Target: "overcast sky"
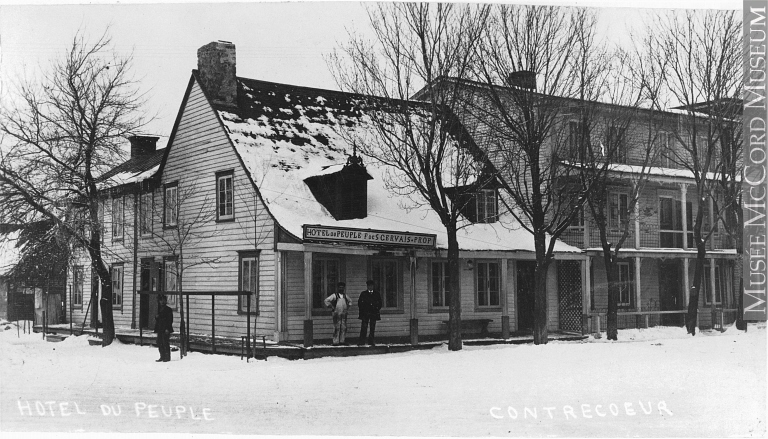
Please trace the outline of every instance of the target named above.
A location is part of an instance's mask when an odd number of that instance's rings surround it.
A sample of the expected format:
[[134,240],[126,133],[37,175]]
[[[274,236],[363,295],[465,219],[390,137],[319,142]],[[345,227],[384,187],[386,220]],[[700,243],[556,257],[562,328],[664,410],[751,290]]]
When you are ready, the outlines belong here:
[[[75,33],[81,28],[87,35],[98,36],[109,26],[116,51],[126,54],[133,53],[135,76],[142,79],[142,86],[149,94],[149,113],[157,113],[158,117],[147,129],[146,133],[161,136],[160,144],[164,145],[171,130],[192,70],[196,67],[196,50],[211,41],[224,40],[234,42],[237,52],[237,75],[243,77],[320,88],[337,89],[323,57],[347,39],[347,30],[352,28],[365,32],[367,28],[367,17],[364,6],[357,2],[257,3],[213,3],[115,4],[68,5],[34,4],[9,4],[8,0],[0,0],[0,99],[6,98],[12,83],[23,74],[36,75],[52,57],[59,57],[70,44]],[[628,42],[628,29],[640,26],[648,11],[629,7],[600,9],[600,28],[611,41]],[[741,9],[742,1],[724,0],[703,1],[673,0],[648,0],[633,3],[645,7],[711,7]],[[613,4],[607,1],[562,1],[557,4],[600,6]]]

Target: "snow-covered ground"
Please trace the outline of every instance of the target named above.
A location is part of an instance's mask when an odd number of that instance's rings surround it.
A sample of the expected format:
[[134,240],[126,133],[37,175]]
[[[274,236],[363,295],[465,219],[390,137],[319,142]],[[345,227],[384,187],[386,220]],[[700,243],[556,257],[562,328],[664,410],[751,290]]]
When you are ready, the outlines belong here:
[[247,363],[237,357],[193,353],[180,362],[177,352],[170,363],[156,363],[157,349],[117,343],[107,348],[89,346],[85,337],[71,337],[60,343],[44,342],[40,334],[18,336],[15,327],[7,331],[0,324],[0,429],[4,431],[231,433],[240,434],[462,436],[762,436],[766,435],[766,327],[751,326],[749,331],[704,332],[690,338],[679,328],[620,331],[620,341],[551,342],[544,346],[524,345],[466,346],[461,352],[449,352],[445,347],[397,354],[291,361],[275,358]]

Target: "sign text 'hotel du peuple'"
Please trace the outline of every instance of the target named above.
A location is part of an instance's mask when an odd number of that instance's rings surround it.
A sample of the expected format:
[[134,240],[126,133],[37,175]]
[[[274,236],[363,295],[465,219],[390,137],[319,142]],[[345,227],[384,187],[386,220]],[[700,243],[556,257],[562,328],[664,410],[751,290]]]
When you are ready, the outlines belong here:
[[308,242],[333,243],[358,244],[385,245],[391,246],[410,247],[435,248],[436,244],[436,235],[432,234],[422,234],[406,232],[389,231],[366,229],[343,228],[315,225],[303,225],[303,239]]

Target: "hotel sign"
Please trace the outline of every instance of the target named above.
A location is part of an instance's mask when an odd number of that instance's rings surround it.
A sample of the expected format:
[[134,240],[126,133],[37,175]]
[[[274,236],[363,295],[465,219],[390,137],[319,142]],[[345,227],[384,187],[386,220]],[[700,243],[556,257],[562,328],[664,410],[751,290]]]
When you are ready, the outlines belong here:
[[364,229],[343,228],[315,225],[303,225],[303,240],[307,242],[376,245],[382,245],[404,247],[435,248],[436,244],[436,235],[432,234],[423,234],[404,232]]

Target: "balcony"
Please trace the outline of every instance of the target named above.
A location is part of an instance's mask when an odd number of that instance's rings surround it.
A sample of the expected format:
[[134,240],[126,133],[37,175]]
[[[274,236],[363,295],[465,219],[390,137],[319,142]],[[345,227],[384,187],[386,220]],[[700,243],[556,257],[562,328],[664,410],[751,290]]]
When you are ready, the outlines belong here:
[[[677,230],[660,230],[658,225],[640,222],[640,248],[645,249],[683,249],[683,231]],[[599,230],[592,224],[589,229],[588,242],[584,242],[585,235],[583,226],[573,227],[568,228],[560,237],[562,241],[570,245],[581,248],[591,248],[600,247],[600,239]],[[734,245],[728,245],[727,240],[723,233],[715,233],[710,237],[707,249],[714,250],[734,249]],[[636,245],[634,224],[621,247],[625,249],[635,249]],[[622,237],[621,231],[614,229],[608,229],[608,241],[614,244]],[[687,234],[687,249],[695,249],[693,241],[693,234],[690,230]]]

